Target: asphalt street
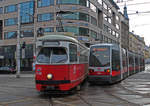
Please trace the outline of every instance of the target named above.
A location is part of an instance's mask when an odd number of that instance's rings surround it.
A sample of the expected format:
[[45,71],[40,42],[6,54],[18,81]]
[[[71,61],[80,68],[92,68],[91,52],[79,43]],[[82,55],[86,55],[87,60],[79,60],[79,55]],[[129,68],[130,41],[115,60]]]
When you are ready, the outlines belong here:
[[86,82],[82,87],[81,91],[78,91],[73,94],[57,94],[53,95],[49,93],[40,93],[36,91],[35,86],[34,73],[21,73],[21,77],[20,78],[16,78],[16,76],[11,74],[1,74],[0,77],[0,106],[150,106],[150,65],[146,65],[146,70],[143,72],[138,73],[129,77],[121,82],[113,85],[106,86],[94,85],[90,85]]

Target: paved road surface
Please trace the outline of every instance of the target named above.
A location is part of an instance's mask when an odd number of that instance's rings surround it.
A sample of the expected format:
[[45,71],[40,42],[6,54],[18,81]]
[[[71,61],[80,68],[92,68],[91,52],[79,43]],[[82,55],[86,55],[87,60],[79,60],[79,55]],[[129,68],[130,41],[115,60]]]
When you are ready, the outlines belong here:
[[76,93],[71,95],[65,94],[54,95],[46,94],[40,94],[40,93],[36,91],[35,87],[34,74],[30,73],[31,74],[23,74],[22,73],[21,78],[17,79],[14,75],[7,74],[9,75],[0,75],[0,106],[150,106],[150,65],[147,65],[145,71],[132,76],[131,76],[120,83],[109,86],[102,86],[90,85],[87,83],[83,86],[81,91],[76,92]]

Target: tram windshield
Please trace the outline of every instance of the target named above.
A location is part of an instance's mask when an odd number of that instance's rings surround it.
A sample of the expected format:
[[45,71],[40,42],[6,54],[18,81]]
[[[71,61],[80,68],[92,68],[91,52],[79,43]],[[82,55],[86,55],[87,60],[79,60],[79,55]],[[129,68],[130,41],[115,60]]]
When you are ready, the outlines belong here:
[[62,63],[66,62],[68,58],[67,55],[66,49],[62,47],[61,48],[59,47],[60,48],[56,47],[45,47],[41,49],[37,57],[37,62],[42,63]]
[[106,67],[110,66],[110,52],[109,47],[92,47],[90,51],[90,55],[89,64],[91,67]]

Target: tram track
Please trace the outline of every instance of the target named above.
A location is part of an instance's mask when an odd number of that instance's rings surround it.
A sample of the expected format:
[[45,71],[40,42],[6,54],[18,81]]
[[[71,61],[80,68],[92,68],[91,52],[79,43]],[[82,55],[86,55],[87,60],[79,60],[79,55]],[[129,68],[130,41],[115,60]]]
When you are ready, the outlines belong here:
[[84,98],[82,97],[80,93],[77,93],[77,95],[80,99],[81,100],[86,104],[89,106],[94,106]]
[[[140,106],[140,105],[130,102],[129,101],[118,96],[112,93],[112,91],[111,91],[106,88],[102,90],[108,95],[120,100],[121,101],[125,102],[129,104],[133,104],[135,106]],[[120,83],[119,88],[126,90],[128,89],[125,89]],[[128,92],[129,92],[129,91],[128,90]],[[130,90],[130,92],[131,92],[131,91]]]

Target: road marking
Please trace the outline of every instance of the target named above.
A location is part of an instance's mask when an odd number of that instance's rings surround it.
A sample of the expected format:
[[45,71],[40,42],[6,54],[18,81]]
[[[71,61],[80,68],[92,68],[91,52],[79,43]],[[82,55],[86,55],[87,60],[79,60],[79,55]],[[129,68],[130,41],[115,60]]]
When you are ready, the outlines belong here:
[[56,100],[55,100],[52,102],[58,103],[64,105],[71,106],[75,106],[77,105],[66,103]]

